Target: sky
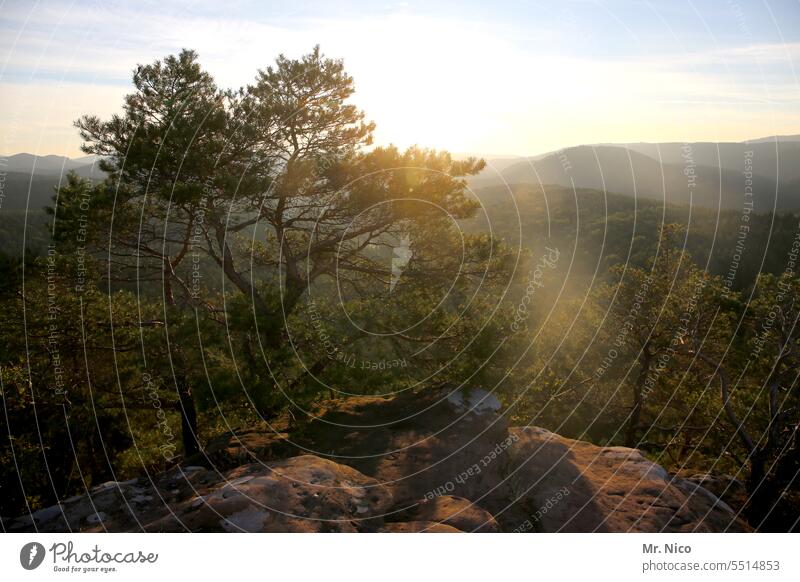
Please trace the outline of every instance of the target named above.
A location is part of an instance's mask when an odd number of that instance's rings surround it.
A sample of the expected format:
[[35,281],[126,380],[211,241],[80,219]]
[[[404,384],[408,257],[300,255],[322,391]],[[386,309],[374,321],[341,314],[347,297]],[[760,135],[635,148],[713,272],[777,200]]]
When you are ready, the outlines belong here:
[[43,1],[0,0],[0,155],[21,152],[80,156],[80,139],[71,123],[85,113],[106,117],[119,110],[135,65],[193,47],[220,86],[236,88],[248,83],[280,53],[297,58],[319,43],[325,55],[343,59],[357,86],[353,100],[377,125],[377,144],[418,145],[486,155],[533,155],[578,144],[674,141],[739,141],[762,136],[800,134],[800,1],[774,1],[510,1],[394,2],[353,0],[336,2],[272,1]]

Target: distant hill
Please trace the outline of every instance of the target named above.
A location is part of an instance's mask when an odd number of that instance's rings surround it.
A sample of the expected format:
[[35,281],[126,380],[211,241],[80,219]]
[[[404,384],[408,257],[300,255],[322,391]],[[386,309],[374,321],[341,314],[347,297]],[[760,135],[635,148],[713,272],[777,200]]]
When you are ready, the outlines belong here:
[[[39,210],[52,204],[52,198],[60,184],[66,183],[66,173],[39,173],[33,174],[25,172],[8,171],[6,175],[3,200],[0,206],[0,212],[7,210]],[[85,165],[73,170],[82,177],[100,181],[105,175],[96,168],[91,169]]]
[[[62,178],[59,174],[32,174],[24,172],[9,171],[6,175],[3,201],[0,210],[0,214],[10,211],[26,210],[37,211],[52,204],[52,197]],[[65,175],[62,182],[66,182]]]
[[0,253],[20,257],[26,249],[35,253],[45,252],[49,239],[49,227],[51,220],[42,210],[47,206],[52,205],[52,198],[60,184],[66,183],[66,174],[72,170],[82,177],[100,181],[106,175],[98,168],[98,156],[86,156],[74,159],[53,155],[41,156],[25,153],[0,158],[0,170],[4,178],[0,201]]
[[5,160],[5,170],[9,172],[17,172],[32,175],[58,175],[65,174],[70,170],[75,171],[81,176],[89,178],[101,178],[103,175],[98,166],[99,156],[85,156],[73,159],[62,156],[53,155],[39,156],[27,153],[21,153],[8,156]]
[[754,143],[781,142],[800,142],[800,134],[796,135],[782,135],[770,136],[751,140],[747,140],[747,143]]
[[11,171],[27,173],[50,173],[66,171],[80,165],[65,157],[53,155],[39,156],[27,153],[19,153],[7,157],[5,166],[7,171]]
[[43,207],[51,204],[51,199],[57,187],[66,180],[66,174],[72,170],[81,177],[99,181],[105,177],[98,164],[99,156],[86,156],[74,159],[54,155],[40,156],[24,153],[7,156],[0,165],[0,170],[5,172],[5,185],[3,191],[4,196],[0,210],[39,210]]
[[[470,180],[470,187],[477,188],[503,184],[555,184],[568,187],[588,188],[672,204],[689,204],[706,208],[740,209],[751,199],[757,212],[800,210],[800,143],[786,140],[742,143],[678,143],[577,146],[542,156],[527,158],[498,172],[485,171]],[[745,198],[745,185],[752,186],[752,198]],[[746,184],[745,170],[751,180],[753,184]]]
[[[769,178],[777,182],[786,181],[800,178],[800,141],[775,141],[774,137],[739,143],[720,143],[700,142],[688,144],[691,149],[691,156],[696,164],[739,173],[744,170],[746,156],[752,152],[751,163],[753,172],[760,176]],[[641,143],[627,145],[628,148],[648,156],[653,159],[668,164],[684,164],[683,151],[686,144],[673,142],[656,144]]]

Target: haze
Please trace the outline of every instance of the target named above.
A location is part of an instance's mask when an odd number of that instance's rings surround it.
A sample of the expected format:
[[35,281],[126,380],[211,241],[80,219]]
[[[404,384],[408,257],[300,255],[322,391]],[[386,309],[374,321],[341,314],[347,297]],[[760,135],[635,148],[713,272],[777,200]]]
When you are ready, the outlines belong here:
[[357,86],[355,101],[378,124],[377,143],[418,144],[464,153],[530,155],[576,144],[682,141],[738,141],[767,135],[800,133],[800,91],[795,62],[800,53],[800,29],[787,25],[800,19],[800,6],[795,2],[744,3],[678,2],[563,2],[558,10],[528,2],[495,2],[490,12],[475,2],[425,2],[377,3],[354,1],[333,10],[322,3],[297,7],[291,2],[179,2],[168,5],[150,2],[9,2],[0,7],[0,153],[80,155],[80,141],[71,123],[85,112],[106,116],[118,110],[122,95],[129,91],[132,67],[191,46],[222,85],[235,88],[251,81],[254,70],[267,66],[278,52],[294,58],[319,43],[327,55],[343,59]]

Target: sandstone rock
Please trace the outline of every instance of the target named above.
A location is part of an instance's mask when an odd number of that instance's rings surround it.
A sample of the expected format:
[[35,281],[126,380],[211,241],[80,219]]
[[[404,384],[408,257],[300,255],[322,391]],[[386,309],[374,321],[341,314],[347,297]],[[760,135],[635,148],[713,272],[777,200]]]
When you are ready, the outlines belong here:
[[662,467],[646,459],[640,451],[621,447],[600,447],[584,442],[567,439],[541,429],[512,429],[520,438],[512,449],[513,468],[507,477],[515,494],[512,499],[502,499],[492,495],[487,501],[489,508],[506,529],[519,531],[616,532],[636,531],[641,532],[748,531],[748,526],[736,517],[730,507],[708,491],[697,485],[679,478],[670,477]]
[[298,443],[317,454],[352,466],[389,487],[397,503],[404,507],[423,499],[431,499],[436,496],[451,495],[474,500],[487,490],[497,486],[500,467],[506,460],[503,451],[510,445],[506,419],[498,413],[491,395],[479,390],[468,392],[444,389],[416,394],[402,394],[394,398],[362,397],[328,403],[318,411],[318,418],[307,424],[297,438]]
[[213,439],[208,443],[202,455],[198,455],[193,461],[203,463],[218,470],[228,470],[244,464],[263,461],[268,462],[303,453],[297,447],[293,445],[288,434],[279,430],[280,427],[264,423],[256,427],[232,432]]
[[383,524],[382,516],[393,502],[390,492],[384,487],[350,467],[308,455],[266,464],[247,464],[222,474],[199,467],[176,468],[155,477],[151,484],[139,479],[123,483],[110,482],[92,489],[89,493],[19,519],[11,524],[11,531],[174,531],[251,531],[274,532],[311,531],[375,531]]
[[469,413],[479,415],[495,413],[499,412],[502,406],[498,398],[493,394],[481,388],[477,388],[469,390],[460,389],[452,391],[447,398],[447,403],[452,406],[455,412],[459,414]]
[[92,488],[87,494],[71,497],[54,506],[39,511],[14,521],[8,528],[12,531],[34,531],[45,532],[88,531],[93,532],[134,530],[151,516],[162,511],[163,505],[154,502],[155,498],[164,500],[168,492],[160,490],[146,479],[136,479],[122,482],[107,482]]
[[685,470],[678,473],[678,476],[683,478],[700,486],[709,491],[726,503],[737,512],[742,511],[747,501],[747,493],[745,484],[741,481],[730,475],[726,475],[706,473],[700,473]]
[[392,502],[392,496],[386,488],[349,467],[309,455],[304,455],[273,463],[244,465],[226,473],[220,481],[197,495],[174,506],[171,513],[147,525],[146,529],[152,531],[183,531],[274,532],[337,532],[375,531],[382,522],[381,518]]
[[260,426],[216,439],[207,447],[205,456],[160,474],[98,485],[85,493],[3,525],[11,531],[63,531],[386,532],[517,531],[521,532],[746,531],[750,529],[717,494],[732,487],[709,478],[670,476],[664,468],[648,460],[640,451],[623,447],[602,447],[565,438],[538,428],[510,429],[495,397],[484,390],[456,390],[445,388],[417,393],[408,392],[392,397],[358,397],[324,402],[315,409],[313,419],[275,430]]
[[433,521],[414,521],[410,522],[400,522],[388,524],[381,529],[381,532],[388,533],[462,533],[461,531],[451,526]]
[[495,533],[500,531],[500,526],[491,514],[468,500],[463,498],[448,496],[443,496],[428,500],[423,500],[406,510],[398,514],[392,515],[392,519],[399,519],[403,521],[428,522],[443,524],[465,532]]

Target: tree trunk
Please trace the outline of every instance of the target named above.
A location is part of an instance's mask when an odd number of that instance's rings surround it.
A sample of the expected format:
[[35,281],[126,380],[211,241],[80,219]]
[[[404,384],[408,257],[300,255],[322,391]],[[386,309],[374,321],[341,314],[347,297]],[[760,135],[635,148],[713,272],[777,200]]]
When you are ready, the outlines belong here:
[[[190,383],[186,374],[187,366],[182,349],[179,343],[170,343],[168,328],[165,327],[165,334],[178,397],[181,417],[181,431],[184,459],[200,453],[201,449],[198,438],[197,413]],[[173,309],[177,306],[172,291],[170,275],[172,266],[168,261],[169,271],[165,268],[163,286],[164,295],[167,302]]]
[[197,414],[191,388],[187,380],[182,373],[176,380],[180,405],[181,419],[182,441],[184,453],[184,457],[190,457],[200,453],[200,446],[198,438]]
[[745,511],[749,524],[760,529],[775,500],[773,487],[766,475],[766,468],[768,457],[767,451],[761,447],[757,447],[753,439],[746,429],[743,422],[737,416],[731,403],[730,382],[726,371],[720,362],[715,362],[701,353],[698,355],[708,363],[716,366],[715,372],[720,380],[720,393],[723,409],[728,419],[735,429],[736,433],[744,447],[748,452],[749,474],[745,484],[748,494],[748,500]]
[[757,449],[751,454],[749,459],[750,469],[746,484],[748,499],[745,510],[748,522],[755,528],[762,531],[771,529],[767,523],[772,509],[779,499],[773,483],[766,475],[767,455],[763,449]]
[[643,351],[642,368],[632,388],[632,408],[627,425],[625,439],[625,445],[634,449],[637,444],[637,433],[641,418],[644,399],[643,388],[650,369],[651,356],[646,349]]

